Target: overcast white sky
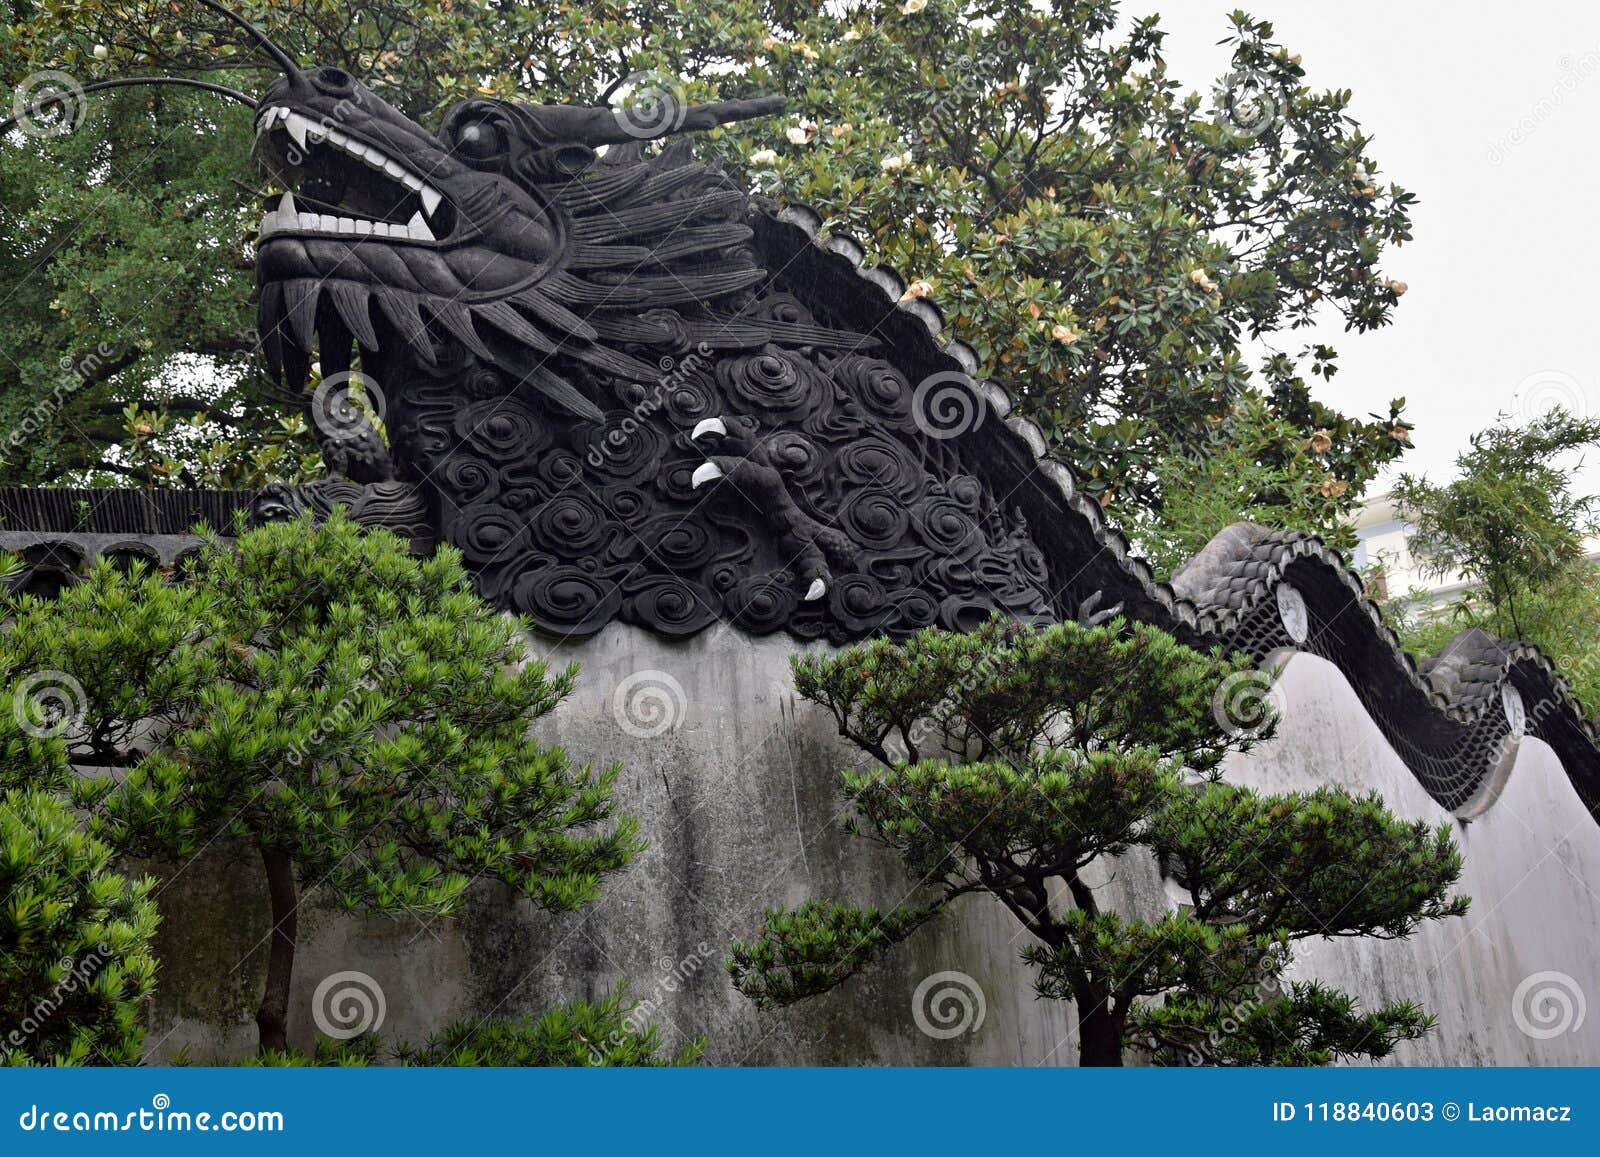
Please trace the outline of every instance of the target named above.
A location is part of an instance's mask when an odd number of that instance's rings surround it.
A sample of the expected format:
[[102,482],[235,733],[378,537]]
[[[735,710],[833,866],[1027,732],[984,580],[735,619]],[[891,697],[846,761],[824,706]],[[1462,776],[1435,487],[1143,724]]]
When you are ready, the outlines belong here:
[[[1539,410],[1555,399],[1591,415],[1600,413],[1600,288],[1600,4],[1534,0],[1508,5],[1422,3],[1418,0],[1255,0],[1242,6],[1255,17],[1273,21],[1281,42],[1300,55],[1312,87],[1353,89],[1352,113],[1371,134],[1379,173],[1418,194],[1413,241],[1387,257],[1385,272],[1410,286],[1391,327],[1360,336],[1331,325],[1323,336],[1340,350],[1341,373],[1319,395],[1348,412],[1384,411],[1389,397],[1405,396],[1417,449],[1405,457],[1406,468],[1443,481],[1468,434],[1492,422],[1497,412]],[[1124,0],[1124,15],[1161,13],[1171,74],[1188,88],[1208,92],[1212,80],[1226,72],[1227,3],[1199,0],[1164,4]],[[1600,470],[1591,454],[1587,488],[1600,488]]]

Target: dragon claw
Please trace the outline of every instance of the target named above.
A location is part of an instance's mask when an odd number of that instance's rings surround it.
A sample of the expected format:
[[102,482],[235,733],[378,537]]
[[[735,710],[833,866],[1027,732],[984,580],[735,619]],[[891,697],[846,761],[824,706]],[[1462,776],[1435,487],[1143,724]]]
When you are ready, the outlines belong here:
[[712,434],[726,438],[728,432],[726,425],[720,417],[712,417],[700,420],[694,427],[690,437],[690,441],[697,442],[707,435]]
[[691,485],[692,489],[698,489],[707,483],[712,482],[724,477],[723,471],[716,463],[707,461],[696,468],[691,476]]
[[[697,490],[709,483],[725,479],[730,485],[724,488],[741,494],[752,507],[761,511],[773,530],[778,548],[790,558],[789,571],[804,592],[800,599],[809,604],[827,597],[834,569],[850,570],[854,567],[855,547],[848,535],[818,522],[797,504],[783,472],[765,459],[759,447],[754,452],[740,456],[716,453],[697,466],[690,477],[691,486]],[[720,418],[705,418],[695,426],[690,441],[710,435],[721,435],[731,441],[744,439],[742,420],[736,417],[727,422]]]

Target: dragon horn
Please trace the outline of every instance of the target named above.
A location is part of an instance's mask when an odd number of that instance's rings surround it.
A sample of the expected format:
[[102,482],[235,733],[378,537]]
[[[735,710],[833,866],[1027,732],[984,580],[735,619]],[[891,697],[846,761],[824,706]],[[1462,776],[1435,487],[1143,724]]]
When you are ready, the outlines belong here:
[[561,105],[539,106],[529,109],[536,117],[543,134],[552,142],[576,143],[592,147],[607,145],[635,143],[684,131],[702,131],[724,124],[780,113],[786,105],[785,97],[775,96],[687,106],[676,111],[676,115],[635,117],[626,109],[607,105]]
[[780,114],[788,106],[784,96],[768,96],[753,99],[719,102],[690,106],[685,112],[681,123],[678,127],[679,131],[702,131],[726,124]]
[[67,89],[47,92],[30,102],[27,107],[6,118],[0,119],[0,135],[7,133],[20,121],[54,105],[64,105],[74,100],[76,96],[102,90],[136,86],[157,86],[162,85],[192,88],[217,94],[252,108],[257,107],[257,102],[246,94],[226,86],[192,78],[178,77],[128,77],[93,82],[74,89]]

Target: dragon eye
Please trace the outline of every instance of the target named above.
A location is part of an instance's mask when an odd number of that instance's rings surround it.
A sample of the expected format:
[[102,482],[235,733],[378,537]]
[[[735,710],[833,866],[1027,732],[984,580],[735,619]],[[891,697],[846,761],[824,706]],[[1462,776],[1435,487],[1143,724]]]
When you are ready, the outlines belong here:
[[454,152],[468,162],[487,162],[494,161],[507,151],[507,141],[504,131],[488,118],[468,122],[459,128],[455,135]]

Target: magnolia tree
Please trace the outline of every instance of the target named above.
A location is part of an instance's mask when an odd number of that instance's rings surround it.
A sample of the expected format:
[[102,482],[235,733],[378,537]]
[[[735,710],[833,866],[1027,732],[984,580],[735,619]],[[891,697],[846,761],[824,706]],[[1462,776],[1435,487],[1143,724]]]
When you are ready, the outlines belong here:
[[[843,774],[843,794],[855,806],[849,829],[893,850],[928,897],[890,913],[821,899],[768,915],[757,939],[734,946],[729,965],[736,987],[763,1008],[789,1005],[842,984],[963,897],[976,894],[999,902],[1021,926],[1038,994],[1075,1005],[1081,1064],[1116,1065],[1135,1043],[1163,1062],[1321,1064],[1344,1057],[1379,1057],[1430,1028],[1432,1018],[1407,1001],[1363,1013],[1347,994],[1284,978],[1296,942],[1309,937],[1407,938],[1424,922],[1461,914],[1468,901],[1450,894],[1462,864],[1447,829],[1396,820],[1378,799],[1327,786],[1310,793],[1265,794],[1220,779],[1223,757],[1252,747],[1270,728],[1239,729],[1213,708],[1258,676],[1236,661],[1186,648],[1155,628],[1118,621],[1099,627],[1022,628],[996,618],[972,635],[928,630],[902,643],[877,640],[832,656],[804,656],[793,661],[798,690],[833,714],[841,731],[877,764]],[[1180,884],[1188,902],[1156,919],[1113,910],[1091,885],[1094,864],[1147,855]]]
[[[529,737],[529,725],[556,706],[572,686],[576,670],[555,674],[526,656],[526,623],[488,608],[472,590],[457,553],[445,547],[428,559],[414,558],[403,540],[335,518],[319,526],[305,520],[250,531],[231,543],[212,541],[185,575],[174,579],[137,568],[126,574],[104,564],[52,602],[23,599],[3,640],[10,671],[48,671],[54,710],[48,713],[84,776],[74,787],[94,833],[123,852],[181,860],[216,842],[249,848],[258,860],[270,896],[268,966],[258,1017],[262,1049],[285,1049],[299,906],[311,895],[330,897],[347,907],[397,916],[449,914],[474,878],[502,880],[546,910],[569,910],[595,898],[603,877],[622,868],[640,846],[632,818],[616,816],[611,794],[616,769],[596,771]],[[27,693],[43,703],[46,688],[35,681]]]
[[[1384,265],[1410,234],[1411,193],[1383,175],[1343,88],[1311,88],[1305,65],[1268,23],[1237,12],[1217,23],[1233,54],[1221,78],[1169,76],[1158,20],[1107,0],[778,4],[747,0],[536,5],[460,0],[373,0],[354,19],[345,0],[240,0],[235,4],[301,60],[358,74],[404,113],[428,122],[467,96],[577,103],[647,101],[664,116],[687,102],[783,93],[790,115],[716,130],[695,144],[768,196],[813,206],[911,279],[910,295],[933,294],[989,374],[1007,383],[1085,476],[1081,486],[1145,527],[1152,548],[1220,530],[1190,523],[1230,512],[1162,509],[1174,479],[1158,470],[1174,454],[1203,462],[1238,445],[1260,469],[1241,501],[1257,517],[1290,527],[1331,530],[1378,469],[1410,444],[1400,398],[1380,415],[1346,415],[1318,400],[1312,387],[1335,372],[1336,350],[1289,341],[1293,331],[1320,315],[1359,333],[1388,323],[1405,287]],[[250,172],[251,116],[203,94],[138,89],[70,101],[30,135],[12,141],[0,172],[0,201],[18,208],[0,221],[0,289],[19,323],[0,334],[0,421],[35,429],[0,462],[0,478],[24,481],[114,474],[159,484],[241,484],[316,468],[303,431],[280,417],[299,405],[270,398],[252,350],[251,237],[261,193]],[[38,0],[0,42],[5,76],[61,69],[82,80],[151,72],[209,77],[256,92],[274,70],[231,24],[185,0]],[[40,406],[66,420],[34,421]]]

